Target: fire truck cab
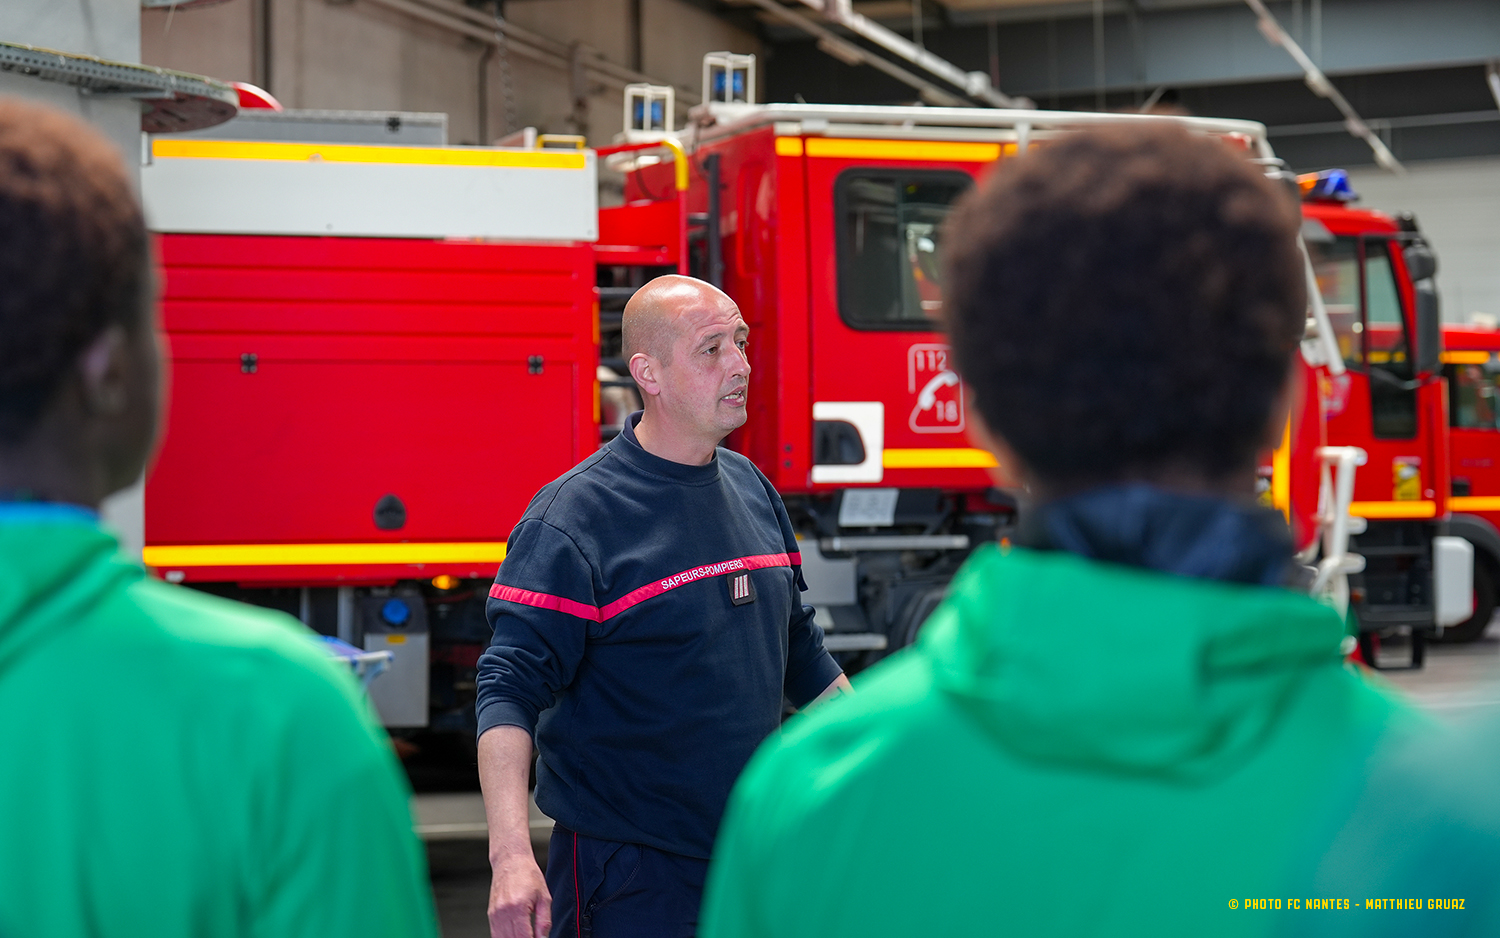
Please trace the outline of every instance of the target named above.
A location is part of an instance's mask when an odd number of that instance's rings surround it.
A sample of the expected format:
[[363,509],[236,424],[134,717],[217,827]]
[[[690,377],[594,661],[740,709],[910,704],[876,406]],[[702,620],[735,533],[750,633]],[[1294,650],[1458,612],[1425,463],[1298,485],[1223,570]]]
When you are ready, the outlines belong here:
[[[911,641],[973,545],[1005,536],[1018,507],[1013,493],[991,479],[992,457],[969,442],[970,406],[933,317],[941,309],[940,268],[943,222],[952,204],[997,164],[1059,135],[1104,122],[1168,119],[1226,141],[1273,170],[1278,166],[1261,125],[1246,121],[1110,114],[928,107],[756,104],[731,81],[706,87],[708,103],[693,110],[690,126],[677,135],[651,104],[671,91],[641,86],[627,102],[627,143],[600,149],[603,167],[623,173],[623,205],[600,210],[600,295],[622,300],[653,274],[679,268],[722,286],[739,305],[751,329],[750,419],[728,444],[751,457],[779,488],[802,538],[805,570],[830,647],[849,653],[844,664],[857,666]],[[1308,399],[1278,460],[1269,460],[1267,501],[1285,509],[1311,559],[1325,521],[1339,514],[1331,490],[1320,507],[1320,456],[1324,440],[1318,381],[1309,381]],[[685,239],[662,227],[654,267],[614,262],[643,254],[629,245],[656,220],[683,219]],[[603,361],[620,371],[624,366],[605,320]],[[733,60],[707,66],[733,75]],[[1334,564],[1325,580],[1341,579],[1345,568]]]
[[1441,376],[1443,347],[1434,277],[1436,258],[1410,216],[1399,218],[1347,205],[1356,198],[1342,170],[1300,176],[1303,199],[1303,238],[1344,366],[1343,374],[1322,373],[1329,443],[1363,449],[1367,462],[1357,475],[1350,512],[1356,520],[1350,548],[1365,558],[1364,569],[1350,576],[1351,605],[1358,623],[1366,661],[1374,664],[1374,634],[1394,627],[1412,631],[1412,666],[1420,666],[1426,637],[1471,618],[1473,600],[1470,578],[1472,546],[1450,532],[1448,403]]

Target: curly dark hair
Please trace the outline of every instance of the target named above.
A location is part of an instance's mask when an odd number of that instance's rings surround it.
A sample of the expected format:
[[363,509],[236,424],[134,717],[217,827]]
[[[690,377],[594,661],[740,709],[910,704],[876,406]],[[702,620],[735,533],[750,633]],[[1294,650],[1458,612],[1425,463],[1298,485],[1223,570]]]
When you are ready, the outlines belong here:
[[1164,122],[1142,122],[1069,135],[1000,167],[956,208],[946,231],[945,320],[957,364],[985,421],[1046,484],[1076,488],[1185,470],[1217,481],[1252,466],[1305,322],[1305,281],[1296,239],[1299,221],[1294,201],[1229,144]]
[[142,214],[119,150],[97,130],[65,113],[12,98],[0,97],[0,445],[24,441],[57,391],[77,355],[109,325],[118,323],[132,329],[143,326],[150,281],[149,244]]

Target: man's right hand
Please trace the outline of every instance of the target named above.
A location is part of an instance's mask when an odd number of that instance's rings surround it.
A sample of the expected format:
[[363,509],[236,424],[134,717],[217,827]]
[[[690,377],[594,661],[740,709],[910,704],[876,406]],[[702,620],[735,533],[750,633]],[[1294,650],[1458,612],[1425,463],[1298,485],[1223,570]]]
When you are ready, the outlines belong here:
[[527,729],[502,724],[485,731],[478,740],[478,762],[489,831],[492,884],[488,907],[491,938],[547,938],[551,923],[551,897],[544,877],[532,854],[529,815],[528,780],[532,758],[532,739]]
[[491,938],[547,938],[551,924],[551,898],[543,875],[532,855],[527,852],[509,854],[492,863],[492,883],[488,908]]

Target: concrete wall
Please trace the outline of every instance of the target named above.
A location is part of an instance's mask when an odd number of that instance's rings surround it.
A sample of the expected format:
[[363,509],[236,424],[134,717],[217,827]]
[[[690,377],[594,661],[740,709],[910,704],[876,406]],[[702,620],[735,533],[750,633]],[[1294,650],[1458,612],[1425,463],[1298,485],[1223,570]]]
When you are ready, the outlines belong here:
[[250,0],[235,0],[199,9],[170,11],[158,9],[142,10],[139,36],[141,61],[229,81],[262,83],[254,62],[257,2]]
[[696,7],[673,0],[641,0],[643,67],[650,75],[701,91],[703,54],[710,51],[727,51],[737,53],[754,53],[758,55],[757,69],[761,70],[767,65],[757,38]]
[[[200,9],[142,11],[141,54],[146,63],[263,85],[287,107],[440,111],[449,114],[449,142],[467,144],[486,142],[520,127],[535,126],[547,133],[577,133],[568,71],[511,53],[487,52],[487,44],[364,0],[232,0]],[[761,52],[757,38],[682,0],[638,0],[641,17],[640,63],[635,62],[630,0],[508,0],[503,15],[518,26],[563,43],[581,42],[612,62],[696,90],[700,82],[702,54],[710,51]],[[606,145],[621,128],[621,91],[590,80],[583,124],[592,145]],[[269,46],[261,37],[269,22]]]
[[[534,126],[549,133],[575,133],[584,131],[594,145],[607,144],[622,128],[622,95],[616,90],[590,83],[586,126],[580,128],[572,121],[572,99],[568,75],[558,69],[511,54],[505,64],[511,69],[511,102],[517,127]],[[504,16],[522,28],[568,43],[579,42],[598,50],[609,61],[629,67],[633,66],[629,24],[630,6],[627,0],[509,0],[504,7]],[[506,124],[504,90],[499,83],[502,64],[497,60],[493,66],[497,82],[492,111],[492,124],[497,130]]]
[[1358,204],[1390,212],[1413,211],[1438,255],[1439,267],[1437,277],[1444,321],[1470,322],[1475,312],[1500,317],[1500,227],[1495,223],[1500,217],[1500,158],[1407,163],[1408,174],[1400,176],[1373,169],[1351,170],[1351,183],[1362,199]]

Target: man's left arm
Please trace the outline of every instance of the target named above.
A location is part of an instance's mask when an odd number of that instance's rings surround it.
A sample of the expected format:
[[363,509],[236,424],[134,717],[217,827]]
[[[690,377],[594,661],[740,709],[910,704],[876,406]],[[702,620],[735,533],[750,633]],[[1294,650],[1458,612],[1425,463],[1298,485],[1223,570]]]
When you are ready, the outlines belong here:
[[807,588],[801,572],[800,547],[783,501],[769,480],[752,465],[753,470],[764,488],[777,522],[792,570],[790,589],[792,614],[788,626],[788,651],[784,684],[784,692],[793,705],[799,709],[852,689],[842,670],[823,646],[823,631],[815,621],[815,608],[802,602],[800,593]]
[[841,672],[836,679],[823,690],[812,702],[809,706],[815,705],[831,698],[847,693],[852,693],[852,686],[846,675]]
[[[851,688],[841,669],[824,647],[822,630],[815,621],[814,607],[800,603],[800,594],[794,597],[794,613],[789,624],[789,650],[784,688],[786,695],[793,705],[800,709]],[[794,593],[800,593],[800,577],[796,577],[792,586]]]

